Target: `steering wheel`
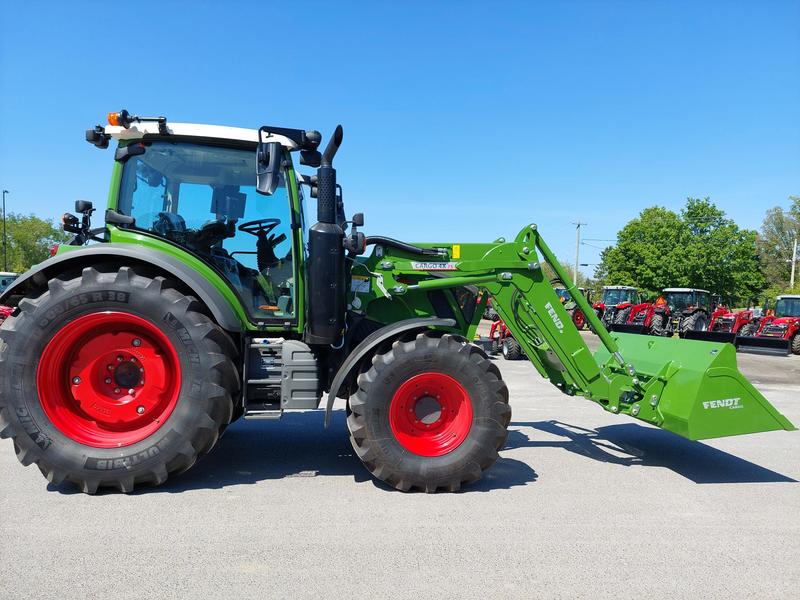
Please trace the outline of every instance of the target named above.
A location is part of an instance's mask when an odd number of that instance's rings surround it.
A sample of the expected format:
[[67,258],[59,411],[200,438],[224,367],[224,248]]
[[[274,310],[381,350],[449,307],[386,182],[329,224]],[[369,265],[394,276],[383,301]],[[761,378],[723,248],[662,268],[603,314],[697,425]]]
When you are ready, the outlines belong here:
[[238,229],[243,232],[259,237],[269,234],[275,227],[281,223],[281,219],[271,218],[267,218],[245,222],[238,226]]

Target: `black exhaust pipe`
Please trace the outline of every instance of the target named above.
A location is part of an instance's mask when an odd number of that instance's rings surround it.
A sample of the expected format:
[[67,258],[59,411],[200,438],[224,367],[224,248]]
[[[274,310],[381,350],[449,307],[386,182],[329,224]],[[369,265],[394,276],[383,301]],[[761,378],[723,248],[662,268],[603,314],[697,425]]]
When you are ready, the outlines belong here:
[[342,125],[338,125],[323,154],[317,173],[318,222],[309,229],[309,276],[308,281],[309,295],[308,325],[305,337],[308,344],[326,345],[338,343],[344,331],[346,285],[344,253],[344,233],[336,218],[336,170],[332,167],[333,159],[341,144],[343,137]]

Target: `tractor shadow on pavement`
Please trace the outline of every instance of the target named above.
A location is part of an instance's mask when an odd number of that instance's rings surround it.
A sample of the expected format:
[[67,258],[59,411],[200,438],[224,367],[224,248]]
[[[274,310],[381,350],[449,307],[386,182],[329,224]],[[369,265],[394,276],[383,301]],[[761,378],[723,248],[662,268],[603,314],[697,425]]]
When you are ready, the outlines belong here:
[[[561,448],[591,459],[623,466],[664,467],[696,483],[742,483],[797,482],[796,480],[726,452],[699,442],[690,441],[668,432],[635,424],[619,424],[589,429],[557,421],[542,421],[538,422],[512,422],[506,449],[525,447]],[[530,428],[560,437],[565,440],[531,440],[520,428]]]
[[[353,451],[348,438],[344,410],[334,411],[331,426],[326,430],[323,425],[324,413],[317,411],[286,413],[279,422],[240,420],[229,428],[214,450],[184,474],[171,479],[160,487],[138,487],[134,494],[175,493],[197,489],[220,489],[228,486],[257,484],[263,481],[300,477],[324,477],[339,476],[352,477],[355,482],[370,484],[381,490],[395,492],[392,488],[372,478]],[[508,458],[500,458],[485,474],[481,480],[464,488],[461,493],[485,492],[525,485],[536,480],[536,472],[524,462]]]

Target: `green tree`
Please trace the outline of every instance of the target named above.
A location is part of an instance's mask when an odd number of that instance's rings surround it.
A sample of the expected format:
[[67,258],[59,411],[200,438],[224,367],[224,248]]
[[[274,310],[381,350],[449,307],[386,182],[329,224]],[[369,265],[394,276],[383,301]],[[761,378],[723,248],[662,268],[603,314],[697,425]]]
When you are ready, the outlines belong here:
[[689,198],[680,214],[659,206],[644,209],[639,216],[624,226],[617,236],[617,245],[604,249],[595,277],[608,285],[635,285],[653,297],[666,287],[694,287],[707,289],[714,293],[746,299],[755,296],[765,285],[760,272],[756,249],[756,235],[754,231],[742,230],[708,199]]
[[65,233],[50,220],[44,220],[32,215],[22,215],[14,213],[8,213],[6,217],[7,245],[7,262],[8,270],[21,273],[35,264],[48,258],[51,247],[55,244],[62,243],[70,239],[69,235]]
[[[786,210],[779,206],[768,209],[763,221],[758,241],[759,257],[763,274],[770,289],[780,292],[788,290],[791,266],[790,262],[794,239],[800,237],[800,196],[789,196],[790,206]],[[800,273],[796,273],[796,279],[800,278]]]

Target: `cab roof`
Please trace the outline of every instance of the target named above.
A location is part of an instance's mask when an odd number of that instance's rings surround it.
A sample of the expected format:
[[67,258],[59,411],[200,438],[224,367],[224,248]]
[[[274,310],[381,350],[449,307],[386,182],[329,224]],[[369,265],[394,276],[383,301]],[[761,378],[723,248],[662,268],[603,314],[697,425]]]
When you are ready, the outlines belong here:
[[661,291],[666,292],[694,292],[711,293],[707,290],[695,288],[665,288]]
[[[258,143],[258,130],[243,128],[214,125],[167,122],[166,126],[168,134],[185,138],[196,138],[206,140],[234,141],[248,142],[254,144]],[[130,140],[141,139],[145,137],[164,137],[159,132],[159,123],[148,121],[131,123],[127,128],[119,126],[105,125],[105,133],[117,140]],[[298,149],[297,144],[292,140],[282,135],[272,134],[266,139],[279,142],[285,147],[291,150]]]
[[616,289],[633,290],[638,289],[632,286],[618,285],[611,285],[609,286],[603,286],[603,289]]
[[800,295],[794,294],[783,294],[785,295],[780,295],[776,297],[776,300],[785,299],[800,299]]

